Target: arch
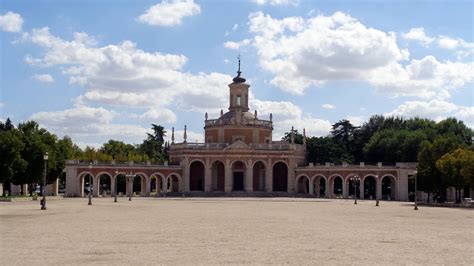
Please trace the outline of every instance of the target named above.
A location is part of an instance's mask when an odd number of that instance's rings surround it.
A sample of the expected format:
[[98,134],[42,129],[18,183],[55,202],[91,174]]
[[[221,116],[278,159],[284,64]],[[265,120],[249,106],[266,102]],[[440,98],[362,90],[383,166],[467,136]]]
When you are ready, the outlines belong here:
[[215,191],[224,191],[225,185],[225,163],[219,160],[214,160],[211,165],[212,181],[212,190]]
[[91,188],[93,185],[93,181],[95,177],[94,176],[91,172],[87,171],[82,171],[82,172],[78,174],[78,177],[80,178],[77,179],[78,183],[79,193],[78,193],[80,197],[82,197],[86,196],[85,190],[88,190],[87,186],[86,188],[86,183],[88,184],[89,180],[89,177],[86,182],[86,180],[84,179],[89,176],[91,177],[90,179],[92,182]]
[[265,189],[265,184],[266,168],[266,164],[262,161],[258,160],[260,161],[256,161],[253,165],[253,178],[252,176],[253,184],[253,191],[264,191]]
[[363,177],[361,183],[362,181],[363,187],[363,192],[364,192],[361,198],[363,197],[365,199],[376,199],[376,193],[377,179],[376,175],[375,175],[370,174]]
[[396,177],[390,174],[386,174],[381,177],[380,181],[381,189],[381,193],[382,199],[389,200],[397,200],[397,181]]
[[166,179],[166,185],[167,183],[166,190],[168,192],[179,192],[181,191],[182,179],[180,175],[176,173],[172,173],[168,175]]
[[101,172],[96,175],[98,183],[97,186],[99,190],[98,191],[98,195],[106,196],[108,195],[112,195],[112,182],[113,176],[108,172]]
[[196,160],[193,160],[189,167],[190,171],[189,170],[190,177],[189,182],[190,180],[190,191],[204,191],[204,177],[205,163],[198,159],[194,159]]
[[162,173],[158,172],[153,172],[149,177],[149,183],[150,193],[155,194],[155,193],[158,194],[163,191],[164,186],[166,178]]
[[302,193],[306,194],[310,193],[309,188],[310,182],[310,178],[305,174],[302,174],[298,175],[295,181],[296,192],[298,193]]
[[232,190],[235,191],[243,191],[245,187],[245,179],[246,181],[245,174],[247,166],[245,162],[241,160],[236,160],[231,163],[232,179]]
[[334,174],[329,177],[329,181],[330,191],[328,191],[328,192],[332,198],[339,198],[344,196],[344,178],[339,174]]
[[283,161],[279,161],[273,164],[273,191],[282,191],[287,192],[288,188],[288,165]]
[[314,192],[316,197],[326,197],[327,195],[326,187],[327,183],[327,179],[324,175],[320,174],[316,174],[311,177],[312,183],[314,186]]
[[[145,174],[141,173],[136,173],[132,179],[132,195],[134,195],[138,192],[140,196],[146,196],[146,191],[147,177]],[[138,176],[138,180],[137,178]]]
[[284,163],[285,164],[287,168],[289,168],[288,163],[284,160],[276,160],[278,161],[274,161],[272,164],[272,168],[278,163]]
[[203,166],[207,166],[206,165],[205,161],[201,159],[196,158],[192,160],[189,162],[189,168],[190,168],[192,164],[196,162],[200,162]]

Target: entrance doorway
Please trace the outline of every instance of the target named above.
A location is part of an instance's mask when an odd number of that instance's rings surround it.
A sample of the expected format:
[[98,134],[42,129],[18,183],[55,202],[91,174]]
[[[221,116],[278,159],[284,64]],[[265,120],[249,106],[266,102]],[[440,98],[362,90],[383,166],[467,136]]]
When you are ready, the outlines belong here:
[[233,190],[236,191],[243,191],[244,189],[244,173],[242,172],[234,172],[233,175]]

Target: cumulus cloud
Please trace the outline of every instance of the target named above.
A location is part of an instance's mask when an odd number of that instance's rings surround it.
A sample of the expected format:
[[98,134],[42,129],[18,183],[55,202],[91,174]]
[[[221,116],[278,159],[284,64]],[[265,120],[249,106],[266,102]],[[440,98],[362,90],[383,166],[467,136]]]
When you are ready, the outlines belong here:
[[296,6],[299,4],[299,0],[253,0],[253,2],[259,5],[264,5],[268,4],[273,6],[284,5],[291,5]]
[[[187,143],[192,142],[203,143],[204,141],[204,134],[195,132],[188,129],[187,130],[186,132],[187,136]],[[184,130],[176,130],[176,127],[175,130],[175,143],[180,143],[184,141]],[[167,129],[167,135],[164,139],[171,142],[171,129]]]
[[435,99],[428,101],[407,101],[399,106],[394,110],[383,115],[390,116],[399,116],[408,118],[411,117],[420,117],[432,119],[436,121],[442,120],[448,117],[455,117],[463,121],[472,128],[474,128],[474,107],[466,106],[459,106],[453,103],[442,100]]
[[138,117],[139,118],[146,121],[154,121],[154,123],[175,123],[177,119],[175,114],[174,112],[170,110],[165,108],[161,109],[156,109],[152,108],[147,111]]
[[43,82],[50,83],[54,82],[54,78],[50,75],[48,74],[36,74],[31,77],[38,81]]
[[335,105],[329,104],[324,104],[323,103],[322,108],[329,109],[334,109],[337,107]]
[[10,11],[2,15],[0,15],[0,28],[2,31],[11,32],[22,32],[23,18],[18,14]]
[[224,43],[224,47],[230,49],[237,50],[241,48],[242,47],[249,45],[251,42],[251,40],[249,39],[244,39],[244,40],[237,42],[232,41],[228,41]]
[[274,124],[273,140],[278,140],[282,138],[285,132],[289,132],[292,126],[300,132],[305,128],[308,136],[323,136],[328,134],[331,128],[331,123],[327,120],[315,118],[310,115],[303,115],[302,109],[290,102],[282,101],[264,101],[256,99],[251,100],[252,108],[257,110],[259,119],[268,120],[270,113],[272,113]]
[[32,29],[28,37],[30,41],[44,48],[44,54],[40,57],[26,56],[25,60],[30,64],[45,67],[61,67],[64,75],[69,76],[69,83],[82,85],[86,90],[77,100],[78,105],[92,102],[113,105],[162,108],[172,104],[176,107],[194,111],[202,111],[221,108],[227,101],[227,91],[223,90],[231,80],[231,76],[218,73],[202,73],[194,74],[181,70],[188,60],[184,55],[164,54],[157,52],[147,52],[137,48],[136,44],[127,40],[117,44],[112,44],[100,47],[94,39],[85,33],[75,33],[73,40],[68,41],[51,34],[48,28]]
[[[326,16],[321,14],[311,18],[295,17],[289,17],[277,19],[261,12],[249,14],[249,30],[254,35],[250,43],[256,48],[261,68],[274,75],[270,83],[282,90],[292,94],[303,95],[307,88],[313,86],[321,86],[328,81],[337,80],[363,81],[369,83],[378,91],[394,97],[403,96],[410,96],[426,98],[446,98],[450,96],[450,91],[464,87],[473,80],[472,62],[456,62],[448,61],[440,62],[434,57],[430,55],[420,59],[409,59],[409,50],[398,47],[396,34],[392,32],[386,32],[366,26],[355,18],[342,12],[337,12],[332,15]],[[405,38],[420,39],[426,43],[435,41],[427,37],[422,28],[416,28],[405,34]]]
[[180,0],[168,1],[164,0],[160,3],[156,4],[152,6],[143,14],[138,17],[138,19],[140,22],[155,26],[173,26],[181,24],[184,17],[189,16],[200,14],[201,10],[199,5],[193,2],[193,0]]
[[32,115],[29,119],[37,121],[40,125],[61,136],[67,135],[71,137],[76,141],[85,143],[104,142],[111,138],[136,143],[141,142],[146,136],[147,130],[141,126],[129,124],[116,124],[112,123],[113,119],[119,115],[116,112],[105,109],[101,107],[97,108],[82,106],[77,106],[72,108],[60,111],[46,112],[39,112]]
[[432,43],[435,39],[436,38],[429,37],[425,34],[423,26],[418,28],[411,28],[408,32],[404,33],[402,33],[402,37],[405,39],[409,40],[416,41],[420,42],[423,46],[427,46]]

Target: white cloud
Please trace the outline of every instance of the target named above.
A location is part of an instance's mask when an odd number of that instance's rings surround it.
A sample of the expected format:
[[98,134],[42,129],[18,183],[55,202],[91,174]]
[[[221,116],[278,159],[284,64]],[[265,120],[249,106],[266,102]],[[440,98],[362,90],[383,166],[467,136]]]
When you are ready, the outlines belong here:
[[38,81],[43,82],[50,83],[54,82],[54,78],[50,75],[48,74],[36,74],[31,77]]
[[194,111],[207,111],[220,108],[227,103],[228,92],[224,89],[231,80],[231,76],[218,73],[201,73],[195,74],[181,71],[188,59],[183,55],[164,54],[157,52],[147,52],[137,48],[135,44],[130,41],[125,41],[116,45],[111,44],[99,48],[96,41],[85,33],[75,33],[73,40],[69,41],[64,40],[51,34],[48,28],[32,29],[28,37],[30,41],[44,48],[44,54],[39,59],[28,55],[25,59],[28,63],[45,67],[60,67],[65,75],[69,76],[70,83],[78,83],[87,90],[75,101],[79,104],[85,104],[89,102],[104,103],[102,104],[162,108],[168,106]]
[[229,62],[229,60],[227,58],[223,60],[225,64],[228,64]]
[[331,123],[326,120],[315,118],[309,115],[304,115],[301,109],[293,103],[284,101],[264,101],[256,99],[251,100],[252,108],[258,110],[258,119],[269,120],[270,113],[272,113],[274,126],[273,137],[274,140],[279,140],[283,137],[285,132],[289,132],[292,126],[300,132],[305,128],[308,136],[323,136],[328,134],[331,128]]
[[474,107],[470,106],[459,106],[451,102],[440,100],[435,99],[427,102],[419,101],[407,101],[399,106],[394,110],[383,115],[390,116],[399,116],[407,118],[412,117],[419,117],[432,119],[438,121],[445,119],[449,117],[455,117],[458,119],[463,121],[469,127],[474,129]]
[[181,24],[184,17],[189,16],[200,14],[201,10],[199,5],[193,2],[193,0],[179,0],[169,1],[163,0],[162,2],[154,5],[149,8],[144,14],[140,15],[138,19],[140,22],[155,26],[173,26]]
[[337,12],[330,16],[319,15],[308,20],[301,17],[289,17],[282,19],[275,19],[260,12],[250,14],[249,19],[250,32],[255,34],[253,42],[259,55],[262,68],[276,75],[270,82],[283,90],[295,94],[303,94],[305,89],[312,85],[321,85],[327,80],[350,79],[360,79],[365,77],[367,73],[377,68],[402,60],[408,59],[409,51],[399,49],[396,42],[396,37],[394,33],[389,33],[366,27],[357,20],[341,12]]
[[[423,98],[446,98],[450,97],[450,91],[462,88],[473,80],[473,62],[440,62],[431,55],[420,59],[409,60],[409,51],[398,47],[396,34],[392,32],[386,32],[365,26],[358,20],[342,12],[337,12],[330,16],[320,15],[306,19],[299,17],[289,17],[277,19],[261,12],[250,14],[248,23],[250,31],[254,36],[251,43],[257,50],[261,67],[274,75],[270,83],[284,91],[302,96],[309,86],[319,86],[330,80],[338,80],[363,81],[369,83],[378,91],[393,96],[411,96]],[[407,37],[414,37],[416,31],[412,31]]]
[[427,56],[419,60],[412,60],[408,65],[404,66],[397,64],[392,64],[374,71],[368,79],[370,83],[374,85],[378,90],[394,96],[409,96],[427,99],[435,97],[441,99],[445,99],[450,97],[449,91],[461,88],[472,82],[474,78],[474,72],[472,71],[474,63],[449,62],[441,63],[432,56]]
[[353,126],[362,126],[363,123],[366,122],[366,118],[363,116],[347,116],[345,119],[349,120]]
[[138,117],[142,120],[151,122],[156,124],[171,123],[175,123],[177,119],[176,120],[176,116],[174,112],[170,110],[165,108],[161,109],[152,108],[147,111]]
[[409,32],[403,33],[402,32],[402,37],[405,39],[409,40],[418,41],[424,46],[427,46],[432,43],[435,39],[435,38],[428,37],[425,33],[423,27],[418,27],[420,28],[411,28]]
[[299,4],[299,0],[253,0],[253,2],[259,5],[263,5],[268,4],[273,6],[284,5],[291,5],[296,6]]
[[[194,132],[189,130],[186,131],[187,139],[187,143],[192,142],[203,143],[204,141],[204,135],[201,133]],[[176,130],[176,127],[175,129],[175,143],[179,143],[183,142],[184,138],[184,130]],[[167,133],[165,139],[166,140],[171,142],[171,137],[172,131],[171,129],[167,129]]]
[[245,39],[243,40],[238,42],[228,41],[224,43],[224,47],[230,49],[237,50],[241,48],[242,47],[249,45],[251,42],[251,40],[249,39]]
[[238,24],[234,24],[232,28],[232,31],[236,31],[239,27],[239,25]]
[[22,31],[23,19],[19,14],[9,11],[3,15],[0,15],[0,28],[2,31],[11,32],[20,32]]
[[335,105],[329,104],[324,104],[320,107],[327,109],[334,109],[337,107]]
[[0,102],[0,108],[3,108],[5,105],[3,102]]
[[29,119],[37,121],[40,125],[57,134],[61,137],[67,135],[74,139],[74,141],[85,143],[102,143],[110,139],[114,139],[130,142],[138,143],[145,139],[147,130],[138,125],[124,124],[116,124],[112,123],[113,119],[119,115],[113,111],[108,110],[101,107],[97,108],[82,106],[77,106],[72,108],[60,111],[50,112],[39,112],[32,115]]

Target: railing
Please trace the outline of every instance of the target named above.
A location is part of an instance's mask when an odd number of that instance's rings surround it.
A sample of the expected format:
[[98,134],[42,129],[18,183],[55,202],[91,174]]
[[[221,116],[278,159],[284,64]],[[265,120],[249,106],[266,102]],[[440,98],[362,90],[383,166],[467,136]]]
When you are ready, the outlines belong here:
[[[172,150],[189,149],[210,150],[222,150],[231,144],[225,143],[177,143],[171,145],[170,148]],[[251,143],[248,148],[255,150],[291,150],[304,151],[304,146],[299,144],[281,143]]]
[[[233,124],[232,122],[231,124],[231,119],[211,119],[209,120],[205,120],[205,126],[211,126],[222,125]],[[241,123],[244,125],[255,125],[259,126],[272,127],[272,121],[264,120],[247,120],[247,122],[245,123]]]
[[143,167],[148,167],[152,166],[154,167],[158,166],[169,167],[173,168],[174,167],[181,167],[178,165],[170,165],[167,161],[159,163],[154,163],[154,164],[149,161],[145,162],[123,161],[114,161],[116,160],[108,161],[104,161],[92,160],[94,161],[86,160],[66,160],[66,164],[69,165],[76,165],[87,166],[91,164],[91,162],[93,166],[102,165],[126,166]]
[[359,164],[353,164],[343,163],[339,164],[335,163],[327,162],[323,164],[319,164],[309,163],[309,165],[303,165],[298,167],[311,168],[336,168],[340,169],[341,167],[348,168],[397,168],[412,169],[416,169],[418,163],[414,162],[398,162],[394,163],[390,162],[386,163],[385,162],[371,163],[360,162]]

